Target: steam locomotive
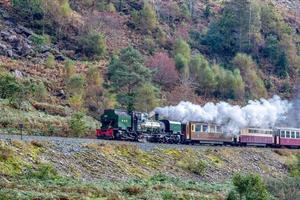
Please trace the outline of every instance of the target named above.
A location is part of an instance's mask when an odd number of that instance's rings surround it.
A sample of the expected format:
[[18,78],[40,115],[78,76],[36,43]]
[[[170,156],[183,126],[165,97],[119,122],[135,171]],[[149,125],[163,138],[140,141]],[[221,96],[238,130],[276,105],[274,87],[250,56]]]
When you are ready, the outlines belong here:
[[270,129],[266,129],[251,127],[242,129],[238,135],[226,132],[223,126],[212,123],[208,123],[193,121],[185,123],[178,122],[165,119],[159,119],[159,115],[150,116],[146,113],[138,112],[128,112],[120,110],[108,109],[101,116],[101,129],[96,129],[96,135],[98,139],[126,140],[137,141],[145,141],[161,143],[202,144],[222,145],[243,146],[247,146],[252,145],[256,146],[287,147],[300,148],[300,129],[291,128],[277,127]]

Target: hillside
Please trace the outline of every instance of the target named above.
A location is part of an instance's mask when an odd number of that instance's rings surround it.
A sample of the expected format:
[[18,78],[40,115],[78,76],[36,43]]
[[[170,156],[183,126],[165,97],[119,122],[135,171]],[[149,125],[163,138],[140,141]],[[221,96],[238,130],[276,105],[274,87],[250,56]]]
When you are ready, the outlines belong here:
[[70,140],[57,139],[50,142],[45,138],[41,141],[35,140],[24,142],[17,140],[0,141],[0,181],[0,199],[43,199],[47,198],[62,199],[180,199],[224,199],[233,186],[230,180],[234,173],[256,173],[262,176],[271,194],[279,199],[299,199],[299,181],[295,178],[288,178],[290,168],[296,160],[296,151],[290,150],[280,150],[245,148],[207,147],[189,147],[177,146],[169,147],[165,145],[156,146],[149,144],[118,144],[106,142],[93,143],[94,141],[68,139]]
[[[1,129],[7,133],[15,132],[20,121],[25,124],[26,130],[30,134],[61,135],[77,134],[82,135],[93,134],[92,130],[99,124],[94,120],[87,126],[90,131],[74,131],[70,123],[71,118],[78,120],[89,119],[85,115],[98,119],[101,112],[106,108],[136,109],[142,111],[149,111],[157,106],[166,105],[174,105],[183,100],[203,104],[209,101],[217,102],[221,100],[243,105],[250,99],[271,97],[275,94],[288,99],[293,97],[297,85],[299,60],[299,5],[297,1],[279,0],[259,0],[251,2],[239,1],[202,0],[170,1],[89,1],[82,0],[76,1],[35,1],[8,0],[0,2],[0,37],[1,91],[1,116],[7,116],[1,119]],[[32,112],[24,114],[21,120],[14,114],[19,110]],[[4,86],[14,84],[14,90]]]

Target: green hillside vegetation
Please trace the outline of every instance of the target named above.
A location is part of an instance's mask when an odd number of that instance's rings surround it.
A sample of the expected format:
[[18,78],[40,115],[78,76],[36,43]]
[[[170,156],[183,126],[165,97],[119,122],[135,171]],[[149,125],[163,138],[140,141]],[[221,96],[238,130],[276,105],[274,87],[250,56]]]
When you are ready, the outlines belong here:
[[[159,1],[154,4],[147,1],[122,1],[82,0],[76,1],[62,0],[10,0],[3,6],[11,18],[34,32],[29,38],[35,46],[34,50],[38,55],[48,46],[53,49],[44,55],[39,63],[43,63],[44,74],[54,70],[60,71],[56,78],[61,80],[52,80],[56,86],[50,88],[47,82],[38,78],[15,78],[10,73],[1,75],[0,95],[2,99],[7,99],[13,108],[18,108],[24,102],[48,103],[70,108],[69,118],[73,113],[84,113],[97,119],[104,108],[120,108],[132,110],[150,111],[157,106],[175,104],[182,100],[197,102],[224,100],[244,104],[247,100],[271,96],[275,93],[288,98],[292,96],[299,73],[300,59],[300,38],[297,24],[292,23],[285,12],[269,1],[254,0],[250,1],[239,0],[226,2],[207,0],[200,1],[202,6],[193,0],[179,1],[171,1],[163,4]],[[59,90],[64,90],[65,99],[53,100],[53,93]],[[32,59],[21,59],[24,62],[37,62]],[[3,69],[10,69],[5,62],[2,62]],[[59,59],[55,50],[59,48]]]

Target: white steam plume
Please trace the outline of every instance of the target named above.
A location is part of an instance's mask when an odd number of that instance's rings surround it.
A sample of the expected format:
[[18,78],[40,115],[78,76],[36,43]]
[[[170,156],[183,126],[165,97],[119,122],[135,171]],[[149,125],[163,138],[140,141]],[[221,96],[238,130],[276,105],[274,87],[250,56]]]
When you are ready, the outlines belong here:
[[171,120],[184,122],[191,121],[212,122],[216,123],[220,125],[224,125],[227,131],[233,133],[237,133],[241,128],[248,127],[255,127],[266,128],[273,127],[277,121],[285,117],[285,115],[288,111],[291,105],[288,101],[282,100],[279,96],[275,96],[269,100],[263,99],[253,101],[249,101],[248,105],[244,106],[245,107],[231,105],[225,102],[221,102],[216,104],[212,103],[208,103],[203,106],[193,104],[190,102],[181,102],[176,106],[159,107],[154,110],[159,115]]

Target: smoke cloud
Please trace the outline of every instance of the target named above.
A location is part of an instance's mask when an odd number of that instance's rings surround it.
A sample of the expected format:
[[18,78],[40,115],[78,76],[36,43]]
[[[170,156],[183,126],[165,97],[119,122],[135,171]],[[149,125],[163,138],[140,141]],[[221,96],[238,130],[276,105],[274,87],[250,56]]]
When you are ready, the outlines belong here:
[[287,127],[300,128],[300,90],[298,90],[298,92],[295,98],[292,100],[290,108],[287,114],[286,113],[286,117],[280,120],[277,123],[278,126]]
[[[225,131],[232,133],[238,133],[241,128],[249,127],[253,127],[268,128],[273,127],[279,120],[283,121],[286,117],[287,112],[288,112],[292,105],[288,101],[282,100],[279,96],[275,96],[270,99],[262,99],[253,101],[249,101],[247,105],[243,107],[236,105],[231,105],[225,102],[220,102],[216,104],[212,103],[208,103],[203,106],[193,104],[190,102],[181,102],[176,106],[158,107],[153,111],[159,114],[159,115],[171,120],[184,122],[193,121],[209,122],[216,123],[225,127]],[[300,106],[300,100],[299,102],[299,108]]]

